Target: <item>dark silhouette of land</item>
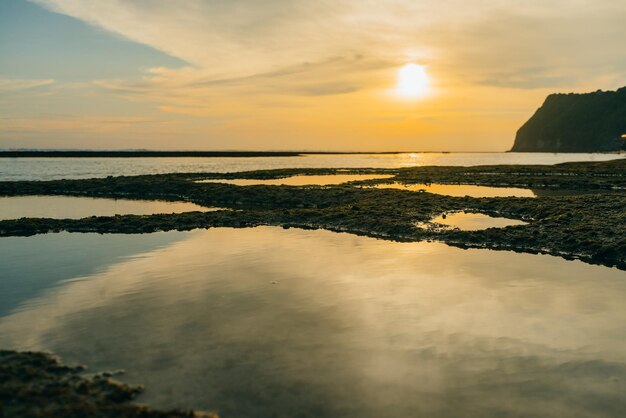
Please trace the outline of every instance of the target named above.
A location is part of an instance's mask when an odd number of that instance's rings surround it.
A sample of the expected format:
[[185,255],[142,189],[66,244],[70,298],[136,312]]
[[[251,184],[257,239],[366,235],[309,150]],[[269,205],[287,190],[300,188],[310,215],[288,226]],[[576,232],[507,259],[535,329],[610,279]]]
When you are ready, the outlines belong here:
[[0,158],[113,158],[178,157],[202,157],[206,158],[229,157],[240,157],[244,158],[257,157],[290,157],[306,155],[349,155],[378,154],[382,155],[387,154],[401,154],[418,152],[421,153],[449,153],[449,151],[386,151],[382,152],[360,151],[170,151],[148,150],[49,150],[45,149],[35,150],[23,150],[0,150]]
[[512,152],[608,152],[626,149],[626,86],[614,91],[599,91],[583,94],[553,94],[548,96],[544,103],[526,123],[518,130]]
[[80,158],[127,158],[150,157],[289,157],[298,156],[303,154],[299,152],[259,151],[165,151],[131,150],[124,151],[114,150],[109,151],[87,150],[10,150],[8,151],[0,151],[0,158],[61,158],[75,157]]

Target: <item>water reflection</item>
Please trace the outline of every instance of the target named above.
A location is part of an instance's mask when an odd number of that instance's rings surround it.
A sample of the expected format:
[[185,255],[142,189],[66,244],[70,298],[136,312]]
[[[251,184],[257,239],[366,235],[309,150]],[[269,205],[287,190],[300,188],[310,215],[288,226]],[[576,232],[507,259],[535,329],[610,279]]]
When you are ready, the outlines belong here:
[[91,216],[113,216],[117,214],[128,214],[143,215],[163,213],[177,213],[193,211],[204,211],[219,210],[215,208],[208,208],[188,202],[174,202],[139,200],[114,199],[66,196],[18,196],[14,197],[0,197],[0,220],[15,219],[25,217],[44,218],[42,217],[53,218],[78,219]]
[[56,234],[48,234],[35,237],[4,237],[0,239],[0,316],[8,313],[14,309],[19,309],[20,304],[40,294],[45,290],[59,285],[66,281],[88,276],[105,270],[111,265],[126,261],[135,254],[151,251],[171,244],[186,237],[186,232],[153,233],[149,235],[129,234],[109,234],[104,237],[97,234],[72,234],[63,232]]
[[470,185],[432,184],[413,184],[391,183],[381,184],[375,186],[376,188],[385,189],[391,188],[418,192],[422,191],[436,194],[460,197],[469,196],[478,198],[485,197],[536,197],[536,195],[532,190],[520,188],[502,187],[494,187]]
[[443,195],[458,197],[463,197],[468,196],[477,198],[490,197],[522,197],[526,198],[545,197],[562,197],[582,195],[598,194],[619,193],[619,190],[593,189],[565,189],[555,188],[529,189],[510,187],[496,187],[461,184],[440,184],[436,183],[424,184],[407,184],[395,182],[393,183],[385,183],[367,187],[373,187],[383,189],[396,189],[417,192],[426,192]]
[[533,193],[538,197],[562,197],[582,195],[602,194],[603,195],[620,193],[620,190],[614,189],[570,189],[548,188],[544,188],[542,189],[532,189]]
[[440,225],[451,228],[456,228],[467,231],[480,230],[491,228],[501,228],[509,226],[521,225],[525,225],[526,222],[518,220],[501,217],[492,217],[484,214],[476,213],[454,212],[440,215],[426,223],[419,224],[418,226],[427,228],[432,227],[437,227]]
[[626,304],[625,272],[551,257],[479,250],[461,250],[438,244],[394,243],[330,232],[259,228],[246,230],[215,229],[190,233],[187,239],[109,267],[104,271],[67,284],[43,297],[32,299],[20,310],[0,319],[0,346],[22,349],[50,349],[69,361],[89,364],[93,370],[127,368],[126,380],[144,383],[148,389],[142,401],[161,406],[179,406],[218,410],[223,417],[401,417],[574,416],[615,417],[626,408]]
[[129,175],[202,172],[236,172],[267,169],[302,168],[361,168],[365,167],[378,168],[390,168],[433,165],[446,166],[462,166],[516,164],[554,164],[571,161],[603,161],[624,158],[626,154],[542,153],[402,153],[398,154],[330,154],[304,155],[296,157],[214,158],[38,158],[5,158],[0,165],[0,181],[69,179]]
[[340,175],[299,175],[276,179],[234,179],[230,180],[224,179],[213,179],[196,181],[199,183],[226,183],[240,186],[261,185],[275,185],[302,186],[319,185],[317,186],[334,185],[355,181],[386,179],[394,177],[390,175],[357,175],[342,174]]

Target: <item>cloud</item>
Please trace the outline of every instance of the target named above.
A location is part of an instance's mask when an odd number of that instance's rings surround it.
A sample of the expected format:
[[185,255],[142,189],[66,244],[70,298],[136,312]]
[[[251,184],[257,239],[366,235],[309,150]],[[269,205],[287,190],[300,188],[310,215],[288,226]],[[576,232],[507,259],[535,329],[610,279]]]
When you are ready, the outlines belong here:
[[372,81],[372,73],[390,68],[396,63],[357,56],[347,57],[335,57],[321,62],[300,64],[283,68],[279,70],[264,72],[248,76],[221,78],[215,78],[202,69],[187,68],[183,69],[154,68],[149,70],[144,78],[138,81],[112,80],[95,80],[96,85],[109,91],[129,97],[141,97],[174,103],[184,100],[188,105],[192,102],[206,102],[226,96],[236,97],[241,101],[264,100],[272,96],[322,96],[352,93],[368,86]]
[[[418,60],[471,82],[510,87],[527,88],[571,84],[597,73],[599,69],[614,74],[623,74],[626,59],[621,55],[621,40],[626,39],[626,4],[609,0],[558,0],[548,3],[536,0],[504,5],[498,0],[453,1],[367,0],[242,0],[234,2],[213,0],[189,0],[184,3],[161,0],[110,0],[106,1],[56,0],[31,0],[54,11],[69,15],[134,41],[154,47],[188,62],[191,67],[167,74],[180,76],[184,81],[193,72],[200,82],[216,84],[275,72],[280,73],[307,63],[322,63],[337,57],[365,56],[399,64],[408,60]],[[327,91],[352,91],[355,87],[311,88],[294,89],[294,93],[308,94]],[[335,73],[319,84],[337,85]],[[359,67],[342,69],[347,72],[360,71]]]
[[[125,149],[133,146],[151,148],[176,149],[171,145],[177,143],[181,137],[188,138],[196,137],[200,138],[197,127],[178,119],[172,118],[165,114],[158,117],[136,116],[127,116],[111,114],[89,115],[54,114],[40,114],[31,116],[6,116],[0,117],[0,142],[5,148],[34,146],[45,148],[72,148]],[[207,124],[211,121],[202,121]]]
[[432,33],[439,41],[439,50],[446,51],[445,64],[452,71],[474,83],[503,87],[526,88],[597,88],[601,86],[607,88],[617,87],[623,80],[623,75],[626,70],[626,57],[620,51],[617,39],[626,39],[626,5],[610,10],[602,9],[602,3],[598,3],[597,7],[573,8],[563,13],[538,15],[507,10],[497,10],[463,26],[454,29],[438,28]]
[[[105,96],[107,109],[113,114],[121,96],[141,113],[154,110],[164,118],[175,117],[189,125],[207,123],[189,135],[245,145],[299,148],[288,141],[311,141],[310,148],[335,147],[339,139],[353,142],[355,148],[369,146],[361,139],[368,135],[372,149],[381,147],[376,138],[386,138],[383,146],[410,149],[418,138],[431,137],[428,148],[447,149],[483,144],[482,149],[505,149],[504,139],[522,123],[550,92],[613,89],[621,85],[626,75],[626,56],[622,53],[626,30],[626,3],[613,0],[529,0],[522,2],[495,0],[316,0],[187,0],[183,2],[160,0],[30,0],[48,9],[73,17],[112,34],[155,48],[188,63],[181,68],[149,67],[141,75],[94,81],[86,90],[84,101]],[[408,61],[427,65],[435,94],[420,103],[401,102],[385,95],[393,86],[396,69]],[[384,122],[378,131],[364,127],[372,120],[396,121],[394,131]]]
[[0,79],[0,93],[14,92],[39,87],[52,85],[55,81],[51,79],[40,80],[42,79]]
[[132,116],[82,116],[60,115],[41,115],[35,118],[17,117],[6,117],[0,118],[0,129],[4,132],[20,133],[41,132],[53,132],[86,131],[109,132],[122,131],[134,125],[143,125],[152,124],[156,121],[149,118]]

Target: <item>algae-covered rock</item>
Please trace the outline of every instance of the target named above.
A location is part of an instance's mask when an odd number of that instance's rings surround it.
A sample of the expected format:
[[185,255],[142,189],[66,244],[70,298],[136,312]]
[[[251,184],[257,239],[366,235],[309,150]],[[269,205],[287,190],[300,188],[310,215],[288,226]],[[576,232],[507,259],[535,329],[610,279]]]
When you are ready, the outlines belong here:
[[105,374],[86,377],[81,375],[83,367],[70,367],[63,365],[54,357],[46,353],[6,351],[0,350],[0,417],[5,418],[128,418],[218,418],[212,414],[175,410],[164,411],[152,409],[146,406],[129,403],[142,391],[141,387],[129,385],[112,380]]

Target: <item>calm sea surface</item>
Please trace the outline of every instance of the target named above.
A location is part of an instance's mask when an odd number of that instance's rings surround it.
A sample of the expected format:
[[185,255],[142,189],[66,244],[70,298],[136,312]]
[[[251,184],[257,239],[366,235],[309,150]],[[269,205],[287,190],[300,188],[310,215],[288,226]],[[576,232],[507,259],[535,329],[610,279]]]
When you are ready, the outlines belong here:
[[359,154],[337,155],[306,155],[294,157],[222,158],[34,158],[0,159],[0,181],[15,180],[41,180],[103,177],[121,175],[135,175],[180,172],[234,172],[267,169],[290,168],[391,168],[433,165],[464,166],[499,164],[553,164],[571,161],[599,161],[624,158],[626,154],[560,154],[538,153],[407,153],[405,154]]
[[156,406],[193,408],[218,411],[221,417],[587,417],[619,417],[626,409],[626,272],[547,256],[476,250],[462,250],[435,243],[398,243],[329,232],[264,227],[251,229],[225,229],[134,235],[59,234],[0,239],[0,347],[27,350],[51,350],[70,364],[88,364],[91,371],[126,369],[123,381],[145,384],[147,389],[139,400]]

